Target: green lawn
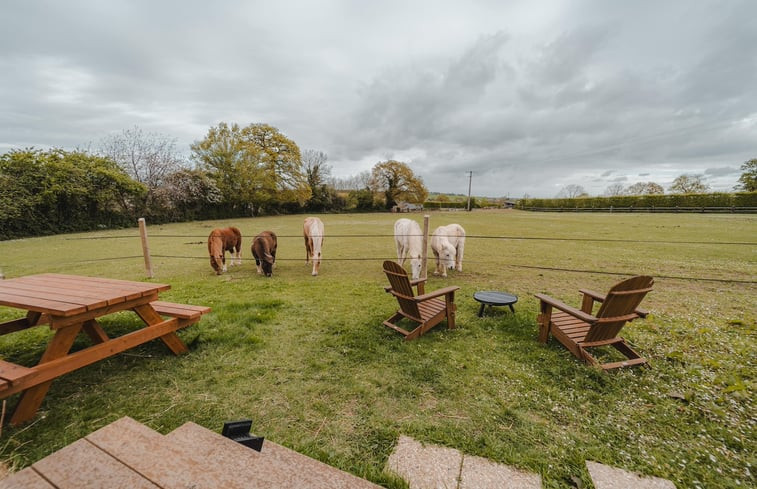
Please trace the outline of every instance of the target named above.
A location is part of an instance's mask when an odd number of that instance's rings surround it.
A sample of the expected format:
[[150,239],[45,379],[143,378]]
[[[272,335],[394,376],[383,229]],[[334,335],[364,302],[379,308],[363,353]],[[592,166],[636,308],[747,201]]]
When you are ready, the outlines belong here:
[[[459,284],[457,330],[440,326],[411,343],[381,324],[397,307],[387,293],[380,262],[395,257],[392,233],[395,214],[321,215],[327,234],[320,276],[312,277],[303,257],[302,215],[148,226],[156,282],[172,284],[164,299],[212,306],[213,312],[179,335],[190,345],[190,353],[177,358],[156,341],[55,380],[35,421],[17,428],[4,427],[0,440],[0,459],[16,470],[127,414],[164,434],[189,420],[219,432],[224,420],[253,418],[253,432],[387,487],[405,487],[382,470],[400,433],[542,474],[545,487],[574,487],[573,477],[592,487],[583,461],[587,459],[672,480],[679,488],[754,487],[757,412],[755,408],[757,216],[696,214],[560,214],[485,210],[472,212],[432,212],[430,228],[457,221],[468,231],[463,272],[452,271],[447,279],[431,276],[426,290]],[[649,366],[605,373],[583,365],[555,340],[546,345],[536,342],[538,304],[532,294],[542,292],[579,307],[578,287],[602,291],[633,273],[655,276],[655,288],[643,302],[651,316],[627,325],[623,333],[649,361]],[[0,265],[7,278],[42,272],[75,273],[146,281],[137,229],[0,242]],[[219,277],[212,273],[204,243],[212,227],[237,225],[244,235],[244,264]],[[0,337],[0,358],[32,366],[43,352],[50,331],[45,328]],[[277,266],[272,279],[257,275],[249,250],[252,235],[269,228],[280,236]],[[473,293],[478,290],[503,290],[519,295],[515,316],[498,307],[480,319]],[[123,313],[102,322],[108,330],[124,331],[139,326],[135,315]],[[0,308],[0,319],[16,318],[18,311]],[[422,214],[402,215],[422,222]]]

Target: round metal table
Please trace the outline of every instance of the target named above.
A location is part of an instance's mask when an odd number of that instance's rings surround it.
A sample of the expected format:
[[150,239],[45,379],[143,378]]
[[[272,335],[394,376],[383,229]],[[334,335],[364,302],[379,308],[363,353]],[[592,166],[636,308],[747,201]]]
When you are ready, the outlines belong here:
[[508,306],[513,313],[515,313],[513,304],[517,302],[517,296],[508,293],[496,291],[479,291],[474,293],[473,298],[477,301],[481,303],[481,306],[478,314],[479,318],[483,316],[485,306]]

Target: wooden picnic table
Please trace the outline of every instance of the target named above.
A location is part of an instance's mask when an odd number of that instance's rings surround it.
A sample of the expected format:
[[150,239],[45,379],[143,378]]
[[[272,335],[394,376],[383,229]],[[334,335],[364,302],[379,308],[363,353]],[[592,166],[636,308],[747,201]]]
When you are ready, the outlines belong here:
[[[55,332],[36,366],[26,367],[0,359],[0,399],[22,392],[10,421],[14,425],[34,418],[54,378],[157,338],[161,339],[174,354],[187,352],[187,347],[176,334],[177,330],[198,321],[202,315],[210,311],[207,307],[163,302],[158,300],[159,293],[170,289],[171,285],[62,274],[38,274],[0,281],[0,305],[25,310],[25,317],[0,323],[0,335],[7,334],[46,324]],[[126,310],[134,311],[145,323],[144,327],[111,339],[98,322],[99,317]],[[76,338],[82,332],[88,335],[94,345],[75,352],[69,352]]]

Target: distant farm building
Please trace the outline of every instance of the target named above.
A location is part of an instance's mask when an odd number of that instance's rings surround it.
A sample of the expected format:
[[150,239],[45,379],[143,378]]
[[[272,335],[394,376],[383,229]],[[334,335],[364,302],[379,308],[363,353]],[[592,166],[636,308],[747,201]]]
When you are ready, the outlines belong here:
[[414,203],[403,202],[399,202],[391,208],[392,212],[402,212],[423,211],[423,205]]

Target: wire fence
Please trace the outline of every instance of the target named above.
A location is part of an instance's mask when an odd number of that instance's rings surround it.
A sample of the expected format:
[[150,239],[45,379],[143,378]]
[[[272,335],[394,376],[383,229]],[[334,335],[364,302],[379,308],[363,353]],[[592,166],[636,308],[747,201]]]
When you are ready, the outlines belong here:
[[[697,241],[663,240],[622,239],[608,238],[587,238],[565,237],[543,237],[500,235],[466,235],[466,239],[516,240],[551,241],[600,242],[632,243],[639,244],[675,244],[730,245],[757,246],[757,242],[721,241]],[[394,238],[394,234],[328,234],[328,238]],[[131,239],[140,238],[136,235],[124,235],[89,237],[79,237],[65,238],[69,240],[89,240],[112,239]],[[207,235],[183,235],[151,234],[149,239],[158,238],[164,238],[207,239]],[[277,238],[294,238],[303,239],[303,235],[283,235],[277,234]],[[412,236],[423,237],[423,235],[408,235]]]
[[[508,235],[467,235],[465,239],[500,240],[514,240],[533,241],[623,243],[661,245],[700,245],[723,246],[757,246],[757,242],[722,241],[652,240],[600,238],[558,237],[543,237]],[[514,263],[505,263],[498,261],[496,266],[549,271],[624,276],[634,275],[632,272],[578,268],[571,268]],[[741,284],[751,285],[757,284],[757,280],[747,280],[743,279],[656,274],[656,278],[689,281]],[[374,256],[370,257],[337,257],[321,258],[321,262],[382,262],[386,260],[396,260],[397,256]],[[204,244],[207,235],[181,234],[151,234],[150,239],[168,238],[173,239],[204,239],[192,244]],[[104,257],[72,261],[66,263],[90,263],[120,260],[142,259],[144,255],[131,255],[127,256]],[[181,255],[152,253],[151,258],[186,260],[208,260],[208,255]],[[354,238],[358,239],[375,238],[394,238],[394,234],[329,234],[328,238]],[[141,239],[139,234],[65,238],[69,240],[134,239]],[[467,259],[465,264],[491,266],[492,261],[479,261]],[[301,234],[295,235],[278,235],[279,238],[291,238],[304,239]],[[289,258],[277,257],[277,261],[302,261],[302,258]],[[254,258],[243,258],[243,261],[253,262]],[[432,256],[426,260],[432,262],[436,259]]]

